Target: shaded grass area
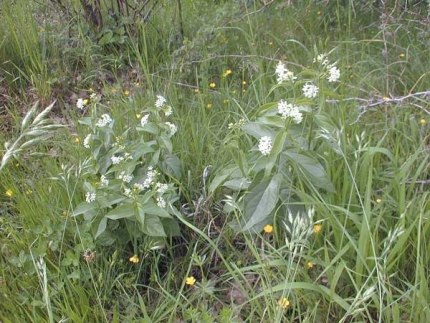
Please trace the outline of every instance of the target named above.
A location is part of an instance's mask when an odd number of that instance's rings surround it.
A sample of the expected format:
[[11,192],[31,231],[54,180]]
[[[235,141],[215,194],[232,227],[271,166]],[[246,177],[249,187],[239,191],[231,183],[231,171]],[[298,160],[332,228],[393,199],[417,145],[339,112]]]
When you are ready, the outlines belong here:
[[[72,18],[44,3],[18,1],[0,6],[0,90],[2,143],[13,142],[20,134],[22,119],[37,99],[43,108],[56,99],[50,118],[65,126],[48,139],[21,152],[0,171],[1,308],[0,321],[11,322],[429,322],[428,192],[428,108],[429,60],[428,9],[424,4],[410,7],[398,0],[395,7],[376,7],[363,3],[317,2],[222,2],[208,6],[202,1],[182,1],[183,34],[178,34],[178,9],[176,1],[165,1],[148,21],[123,26],[128,30],[123,41],[100,46],[100,35],[95,34],[79,14]],[[305,204],[314,208],[317,228],[308,241],[291,241],[281,220],[271,231],[251,234],[238,233],[230,224],[244,216],[237,210],[226,212],[233,192],[225,187],[212,192],[208,188],[220,170],[254,146],[252,140],[230,125],[244,120],[254,120],[261,105],[281,98],[271,89],[276,82],[275,69],[279,59],[298,74],[320,53],[332,51],[331,56],[341,71],[341,80],[323,107],[321,123],[328,130],[326,138],[319,138],[313,143],[335,189],[331,192],[305,189],[300,181],[292,188]],[[118,130],[138,122],[144,106],[159,94],[165,96],[174,110],[172,116],[179,129],[173,140],[174,154],[181,160],[180,177],[174,179],[181,193],[179,201],[181,236],[159,240],[141,239],[136,247],[119,236],[111,246],[93,239],[94,232],[82,218],[71,216],[75,207],[86,198],[82,184],[88,161],[83,143],[86,131],[76,120],[90,113],[76,109],[77,98],[89,98],[92,93],[100,94],[104,109],[114,117]],[[195,284],[186,285],[186,278],[195,277]],[[137,263],[129,261],[135,253],[140,257]],[[116,24],[105,26],[115,32]]]

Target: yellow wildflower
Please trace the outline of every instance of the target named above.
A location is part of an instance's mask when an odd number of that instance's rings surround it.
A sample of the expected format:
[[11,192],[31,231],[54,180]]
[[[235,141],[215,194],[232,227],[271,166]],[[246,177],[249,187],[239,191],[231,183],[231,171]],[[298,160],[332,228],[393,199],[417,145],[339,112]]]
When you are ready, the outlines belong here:
[[376,203],[380,204],[381,202],[382,204],[382,199],[378,198],[377,200],[376,198]]
[[268,224],[263,228],[265,229],[263,229],[265,233],[269,234],[273,232],[273,226],[269,224]]
[[125,96],[129,96],[130,95],[130,91],[126,90],[125,89],[124,94]]
[[209,103],[205,106],[209,109],[212,108],[213,105],[210,103]]
[[33,193],[33,191],[29,189],[24,192],[28,195],[29,195]]
[[243,85],[246,85],[247,83],[246,79],[245,81],[244,79],[242,82]]
[[143,116],[140,114],[136,114],[136,118],[139,119]]
[[128,260],[133,263],[138,263],[139,261],[139,259],[137,255],[134,255]]
[[390,100],[390,98],[386,96],[385,95],[382,99],[386,101]]
[[278,304],[278,308],[277,306],[278,310],[279,308],[286,309],[290,306],[290,301],[285,297],[283,297],[279,299],[277,303]]
[[399,54],[400,59],[401,58],[404,58],[406,55],[403,53]]
[[314,264],[312,262],[308,262],[307,264],[307,268],[309,269],[313,268]]
[[216,83],[212,82],[209,84],[210,88],[215,88],[216,87]]
[[14,195],[13,191],[10,189],[9,189],[5,192],[6,196],[11,197]]
[[313,230],[314,234],[318,235],[319,234],[321,233],[322,229],[322,225],[320,224],[316,224],[313,226]]
[[426,120],[425,119],[421,119],[420,122],[421,126],[422,125],[426,124]]
[[226,77],[232,73],[231,69],[227,69],[222,75],[222,77]]
[[185,280],[186,285],[192,286],[196,283],[196,279],[192,276],[188,277]]
[[89,101],[88,99],[84,99],[83,102],[84,105],[86,105],[90,102]]

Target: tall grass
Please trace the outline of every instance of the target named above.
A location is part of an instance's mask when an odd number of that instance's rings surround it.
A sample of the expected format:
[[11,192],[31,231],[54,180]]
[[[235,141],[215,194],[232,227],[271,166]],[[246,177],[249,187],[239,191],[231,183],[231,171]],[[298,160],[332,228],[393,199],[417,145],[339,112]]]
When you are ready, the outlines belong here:
[[[13,130],[19,128],[27,107],[18,102],[32,102],[37,98],[47,100],[55,94],[52,75],[59,75],[74,82],[64,82],[60,108],[52,111],[48,117],[70,120],[67,129],[19,154],[0,173],[0,274],[0,321],[5,322],[416,322],[430,322],[428,281],[430,261],[426,236],[430,234],[428,192],[428,106],[424,95],[413,94],[427,91],[429,58],[425,53],[428,22],[416,6],[405,12],[365,5],[360,13],[352,2],[298,2],[290,6],[255,1],[219,2],[206,11],[206,1],[181,1],[185,39],[178,39],[175,27],[167,23],[171,17],[178,19],[178,7],[158,7],[149,23],[137,23],[124,44],[101,48],[81,20],[77,26],[56,23],[39,26],[34,17],[42,7],[31,1],[17,1],[2,5],[0,12],[1,75],[9,81],[3,101]],[[329,97],[323,108],[325,117],[315,121],[321,131],[316,134],[315,149],[320,156],[335,190],[329,193],[314,187],[307,191],[299,185],[293,189],[304,203],[314,208],[316,222],[323,226],[306,241],[293,241],[280,228],[271,233],[251,234],[236,233],[230,222],[243,216],[240,211],[228,212],[232,192],[226,188],[210,193],[208,184],[221,168],[232,161],[244,159],[242,150],[252,148],[252,142],[229,125],[243,119],[252,119],[260,106],[277,98],[269,91],[275,82],[274,71],[278,60],[282,60],[297,73],[317,54],[333,50],[332,55],[342,73],[337,96]],[[172,116],[179,129],[178,136],[173,138],[174,152],[181,161],[181,177],[176,179],[181,195],[178,207],[184,215],[180,220],[182,236],[138,246],[140,261],[136,265],[129,261],[135,250],[128,244],[105,245],[92,239],[91,230],[71,214],[74,207],[84,199],[82,177],[87,168],[82,142],[85,135],[76,121],[82,112],[75,108],[75,101],[66,92],[91,94],[90,88],[101,96],[105,107],[114,118],[118,129],[124,129],[135,123],[144,105],[158,94],[163,94],[174,109]],[[1,143],[14,142],[16,132],[0,133]],[[198,281],[190,287],[184,280],[192,275]],[[40,27],[62,36],[51,39]],[[71,35],[63,33],[69,27]]]

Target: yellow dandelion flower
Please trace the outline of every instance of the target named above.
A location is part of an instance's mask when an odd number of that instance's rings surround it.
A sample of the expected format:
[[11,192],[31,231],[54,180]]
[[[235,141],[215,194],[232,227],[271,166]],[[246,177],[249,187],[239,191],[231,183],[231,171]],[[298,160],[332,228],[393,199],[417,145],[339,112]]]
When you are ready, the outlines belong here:
[[426,120],[425,119],[421,119],[420,122],[421,125],[425,125],[426,124]]
[[194,90],[195,93],[199,93],[201,91],[197,88],[195,89]]
[[213,105],[210,103],[209,103],[205,106],[209,109],[211,109]]
[[89,101],[88,99],[84,99],[83,102],[84,105],[86,105],[90,102]]
[[323,12],[319,11],[318,10],[317,15],[321,15],[322,13]]
[[29,195],[33,193],[33,191],[29,189],[25,191],[26,195]]
[[269,46],[273,46],[274,42],[273,44],[273,41],[270,41],[269,44]]
[[390,99],[390,98],[386,96],[385,95],[382,99],[385,101],[391,100]]
[[320,224],[315,224],[313,227],[313,231],[315,235],[317,235],[321,233],[322,229],[322,225]]
[[222,75],[224,77],[226,77],[232,73],[231,69],[227,69]]
[[191,286],[192,286],[196,283],[196,279],[192,276],[188,277],[185,280],[185,284]]
[[140,86],[140,83],[139,82],[135,82],[134,85],[136,86]]
[[5,192],[6,196],[11,197],[15,194],[14,193],[11,189],[9,189]]
[[133,263],[138,263],[139,261],[139,259],[137,255],[134,255],[128,260]]
[[129,90],[125,90],[124,93],[125,96],[129,96],[130,95],[130,91]]
[[273,226],[269,224],[267,224],[263,229],[265,233],[269,234],[273,232]]
[[403,53],[399,54],[400,59],[401,58],[404,58],[406,55]]
[[307,266],[308,269],[312,269],[314,266],[315,265],[311,262],[308,262],[306,266]]
[[20,165],[21,164],[17,163],[16,162],[15,167],[19,167]]
[[209,84],[210,88],[215,88],[216,87],[216,83],[212,82]]
[[378,198],[377,200],[376,198],[376,203],[380,204],[381,202],[382,204],[382,199]]
[[283,297],[279,299],[277,303],[278,305],[278,310],[279,308],[286,309],[290,306],[290,301],[285,297]]
[[63,215],[61,216],[66,216],[67,215],[67,211],[65,210],[63,210],[61,214]]
[[246,85],[247,83],[246,79],[245,81],[244,79],[242,82],[242,85]]
[[78,136],[77,139],[76,137],[74,141],[77,143],[78,143],[80,142],[80,138]]

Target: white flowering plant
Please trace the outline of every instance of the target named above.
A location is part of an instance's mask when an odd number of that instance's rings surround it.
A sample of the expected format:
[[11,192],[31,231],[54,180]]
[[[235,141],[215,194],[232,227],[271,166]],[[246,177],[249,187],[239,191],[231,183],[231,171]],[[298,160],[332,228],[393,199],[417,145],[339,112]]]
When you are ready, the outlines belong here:
[[[135,123],[122,130],[110,113],[99,113],[108,109],[101,104],[101,99],[94,94],[88,102],[89,115],[78,120],[88,131],[82,144],[89,154],[85,163],[86,167],[83,177],[84,194],[82,203],[76,206],[73,213],[75,217],[83,216],[83,220],[91,229],[94,238],[106,245],[119,241],[123,243],[134,242],[143,237],[165,237],[179,234],[179,227],[175,218],[179,213],[173,204],[180,198],[174,183],[180,176],[180,161],[173,153],[172,136],[177,132],[177,126],[166,119],[173,113],[164,96],[158,95],[154,103],[137,114],[130,117]],[[77,107],[81,106],[83,101],[77,101]]]
[[[232,226],[240,232],[261,232],[264,226],[279,220],[286,224],[285,215],[294,212],[303,216],[309,213],[304,208],[305,203],[298,192],[320,190],[333,191],[334,188],[326,172],[323,157],[316,149],[318,140],[323,137],[319,133],[327,130],[331,123],[324,111],[327,96],[337,97],[333,89],[340,76],[340,72],[335,63],[330,62],[327,54],[319,54],[314,60],[312,68],[304,69],[297,75],[282,62],[278,63],[275,70],[277,84],[270,91],[270,95],[275,97],[276,101],[264,104],[257,111],[246,123],[243,119],[238,124],[230,123],[231,136],[246,138],[255,145],[249,150],[240,150],[234,157],[234,162],[220,170],[213,179],[209,188],[211,192],[222,186],[233,192],[226,197],[225,212],[238,211],[240,217],[232,222]],[[237,140],[231,140],[234,145],[238,149]]]

